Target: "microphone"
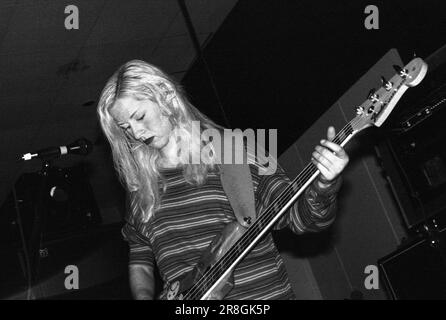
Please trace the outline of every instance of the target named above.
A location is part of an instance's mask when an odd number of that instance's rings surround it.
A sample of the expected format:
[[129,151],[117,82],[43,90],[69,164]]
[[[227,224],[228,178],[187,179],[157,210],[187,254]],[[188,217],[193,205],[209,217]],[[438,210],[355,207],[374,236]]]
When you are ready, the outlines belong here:
[[24,162],[35,158],[46,159],[50,159],[58,157],[63,155],[70,154],[86,155],[91,152],[93,148],[93,144],[88,140],[84,138],[80,138],[66,146],[51,147],[24,154],[21,158]]

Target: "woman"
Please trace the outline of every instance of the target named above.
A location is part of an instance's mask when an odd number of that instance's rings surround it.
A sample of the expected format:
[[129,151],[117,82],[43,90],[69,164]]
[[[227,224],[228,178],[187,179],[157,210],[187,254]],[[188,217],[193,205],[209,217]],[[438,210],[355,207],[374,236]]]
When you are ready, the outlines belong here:
[[[202,147],[210,143],[203,135],[199,143],[192,143],[192,121],[199,121],[201,130],[210,129],[222,129],[191,105],[178,85],[158,68],[143,61],[133,60],[121,66],[108,81],[102,92],[98,106],[98,114],[102,128],[111,145],[115,167],[129,194],[130,208],[123,231],[124,238],[130,243],[130,286],[136,299],[154,299],[154,269],[156,265],[165,284],[192,270],[203,252],[215,236],[228,224],[236,220],[219,178],[217,152],[208,152],[200,163],[194,163],[190,160]],[[321,174],[277,224],[274,229],[288,227],[297,234],[321,230],[333,223],[336,201],[336,194],[340,186],[339,175],[348,162],[348,156],[340,146],[331,142],[336,134],[331,126],[328,131],[328,139],[315,149],[312,159]],[[269,234],[234,269],[234,286],[225,299],[290,299],[294,298],[283,262]],[[256,201],[257,212],[261,212],[287,185],[289,181],[282,170],[270,175],[259,176],[255,164],[251,164],[251,171]]]

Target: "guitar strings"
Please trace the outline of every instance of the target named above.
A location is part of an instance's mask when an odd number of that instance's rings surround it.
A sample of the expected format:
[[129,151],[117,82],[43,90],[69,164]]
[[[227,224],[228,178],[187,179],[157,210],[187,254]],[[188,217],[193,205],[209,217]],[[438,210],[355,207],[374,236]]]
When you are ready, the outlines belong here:
[[[266,225],[276,214],[275,210],[277,205],[282,202],[287,203],[296,192],[295,190],[301,188],[306,182],[304,181],[308,179],[318,171],[317,167],[311,162],[310,162],[295,179],[294,178],[291,182],[277,198],[272,201],[254,223],[255,224]],[[219,272],[220,267],[227,262],[232,260],[233,256],[237,255],[234,245],[215,265],[210,268],[184,296],[184,299],[188,299],[201,291],[204,291],[211,281],[212,282],[220,277]],[[353,126],[355,120],[359,122],[359,120],[355,118],[341,129],[332,141],[335,143],[339,144],[353,133]],[[252,225],[235,244],[239,246],[243,247],[244,243],[249,242],[257,236]]]
[[[295,184],[300,180],[306,180],[319,170],[310,162],[302,171],[279,196],[279,197],[272,202],[257,219],[254,224],[266,217],[268,221],[271,209],[275,209],[275,205],[283,200],[282,198],[288,197],[290,193],[295,195]],[[189,297],[203,289],[199,287],[207,286],[209,281],[215,281],[214,274],[218,279],[220,277],[216,266],[225,263],[225,260],[231,260],[233,255],[238,253],[233,251],[234,246],[229,249],[229,250],[215,265],[211,267],[189,291],[184,297]],[[338,133],[333,140],[333,142],[340,144],[354,132],[353,126],[361,122],[356,118],[351,121],[340,131]],[[237,245],[246,240],[252,241],[248,237],[251,237],[250,228],[253,234],[255,229],[250,227],[241,237],[236,243]],[[313,173],[305,171],[316,169]],[[348,134],[343,137],[340,136],[347,132]],[[286,204],[290,199],[285,199]],[[209,289],[204,288],[204,293]],[[275,217],[274,210],[273,210],[273,218]],[[351,132],[346,131],[351,129]],[[258,235],[254,235],[255,238]],[[210,275],[212,272],[214,275]],[[209,277],[213,277],[210,280]],[[200,282],[206,282],[201,284]]]
[[[299,182],[300,178],[308,179],[308,169],[312,169],[315,171],[309,174],[313,175],[317,171],[316,167],[310,163],[302,172],[302,174],[298,175],[283,192],[283,193],[277,198],[265,209],[264,214],[260,215],[256,221],[269,220],[270,216],[270,209],[275,208],[276,203],[284,201],[287,202],[289,201],[288,197],[290,193],[295,194],[295,183]],[[188,296],[194,295],[198,290],[202,290],[204,285],[207,285],[208,281],[214,280],[214,276],[219,276],[218,275],[217,272],[213,272],[213,268],[217,269],[216,267],[217,265],[221,266],[223,264],[233,255],[232,252],[228,252],[225,256],[214,265],[196,284],[190,291],[187,295]],[[346,125],[338,134],[332,141],[336,143],[339,138],[346,133],[346,130],[350,135],[352,132],[352,128]],[[244,240],[250,240],[251,235],[248,229],[245,235],[244,235],[236,242],[244,242]],[[348,135],[344,136],[348,138]],[[214,275],[210,274],[214,273]]]
[[[286,188],[279,197],[274,200],[265,210],[263,214],[259,216],[255,223],[258,223],[262,220],[268,220],[270,217],[270,210],[274,213],[275,205],[279,202],[283,201],[287,202],[290,200],[287,198],[290,194],[295,195],[295,184],[301,180],[305,180],[309,178],[307,170],[312,168],[315,172],[310,172],[310,178],[318,169],[311,163],[305,167],[305,168]],[[231,250],[226,254],[209,270],[204,274],[196,284],[191,289],[185,297],[185,298],[195,294],[198,290],[202,290],[203,286],[207,285],[209,281],[214,280],[214,276],[218,276],[217,265],[221,265],[225,263],[224,259],[225,260],[231,259],[236,252],[230,252],[235,250]],[[352,127],[352,122],[346,125],[336,136],[332,142],[339,143],[338,139],[345,134],[344,138],[346,138],[353,132]],[[244,240],[252,240],[250,229],[236,242],[247,242]],[[345,135],[346,132],[349,135]],[[255,238],[258,235],[254,235]],[[211,273],[215,273],[212,276]]]

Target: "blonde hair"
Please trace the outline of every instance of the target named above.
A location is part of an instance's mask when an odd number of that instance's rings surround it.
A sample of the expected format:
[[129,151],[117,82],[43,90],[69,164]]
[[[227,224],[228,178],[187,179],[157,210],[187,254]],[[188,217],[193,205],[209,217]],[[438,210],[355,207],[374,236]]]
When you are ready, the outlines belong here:
[[126,187],[129,194],[129,206],[130,211],[127,216],[127,220],[141,219],[143,223],[148,222],[160,204],[160,180],[162,188],[165,192],[165,185],[160,169],[159,162],[161,158],[160,151],[134,139],[116,124],[109,111],[120,97],[130,97],[140,100],[148,99],[158,104],[162,114],[168,117],[173,129],[173,134],[181,140],[179,152],[184,177],[188,183],[197,185],[205,183],[208,172],[215,169],[217,162],[214,152],[209,153],[208,158],[197,164],[192,164],[190,160],[194,152],[200,152],[197,148],[210,143],[200,136],[200,146],[192,143],[192,121],[199,121],[201,132],[206,129],[223,129],[196,109],[188,100],[180,86],[165,73],[158,68],[144,61],[138,60],[132,60],[119,67],[107,82],[101,94],[97,109],[101,127],[111,146],[114,164],[122,184]]

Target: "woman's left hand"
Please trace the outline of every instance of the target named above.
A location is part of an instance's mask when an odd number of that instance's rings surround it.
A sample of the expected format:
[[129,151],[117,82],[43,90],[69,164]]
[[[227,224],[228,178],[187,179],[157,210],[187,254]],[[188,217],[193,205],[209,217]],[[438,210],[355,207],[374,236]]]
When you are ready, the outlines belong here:
[[312,158],[311,160],[319,170],[321,173],[320,179],[322,183],[328,184],[338,177],[343,170],[349,162],[349,158],[347,154],[343,148],[339,145],[333,142],[336,135],[334,127],[330,126],[327,131],[327,140],[321,140],[321,145],[316,146],[315,150],[312,154]]

